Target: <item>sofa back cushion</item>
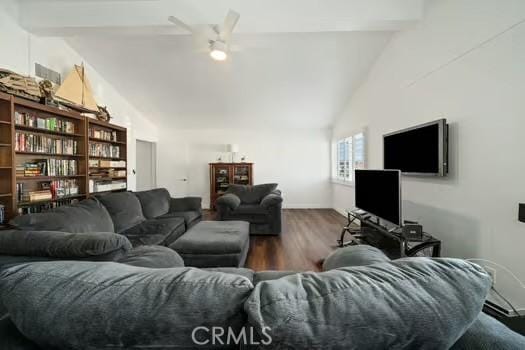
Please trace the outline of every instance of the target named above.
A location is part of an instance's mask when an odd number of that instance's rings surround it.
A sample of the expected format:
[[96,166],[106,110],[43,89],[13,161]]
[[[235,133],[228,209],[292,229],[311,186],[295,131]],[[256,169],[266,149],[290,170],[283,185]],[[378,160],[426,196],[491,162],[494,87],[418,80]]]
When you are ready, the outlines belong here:
[[22,230],[49,231],[59,231],[75,233],[100,232],[115,232],[113,222],[107,210],[100,202],[95,199],[87,199],[75,204],[66,206],[62,206],[45,212],[18,216],[11,220],[11,224],[15,227]]
[[474,321],[480,312],[491,283],[489,276],[481,267],[462,260],[444,259],[411,258],[365,266],[347,267],[320,273],[301,273],[274,280],[259,282],[245,305],[250,323],[261,335],[265,326],[272,328],[265,331],[272,337],[272,346],[276,348],[317,349],[449,349]]
[[277,188],[278,184],[273,183],[261,184],[252,186],[244,185],[230,184],[226,192],[228,193],[232,193],[238,196],[243,204],[259,204],[264,197],[269,194]]
[[[200,347],[192,341],[192,332],[197,326],[220,327],[227,332],[229,326],[237,335],[246,322],[243,305],[253,288],[252,283],[245,277],[239,275],[206,271],[190,268],[153,269],[129,266],[117,263],[71,262],[56,262],[32,263],[9,268],[0,273],[0,294],[16,326],[23,334],[43,348],[76,349],[136,348],[189,349]],[[195,338],[200,342],[208,341],[207,349],[211,347],[211,328],[209,333],[204,330],[195,333]]]
[[139,200],[142,208],[143,214],[147,219],[152,219],[163,215],[169,212],[170,204],[170,195],[167,189],[163,188],[156,189],[145,191],[135,192],[135,194]]
[[61,259],[76,259],[97,260],[114,260],[126,255],[132,248],[131,244],[127,238],[121,235],[106,232],[92,233],[71,233],[55,231],[31,231],[9,230],[0,232],[0,254],[14,256],[47,257]]
[[106,208],[113,221],[116,233],[120,233],[132,227],[137,225],[146,220],[143,214],[140,202],[134,194],[130,192],[115,192],[97,197],[98,199]]

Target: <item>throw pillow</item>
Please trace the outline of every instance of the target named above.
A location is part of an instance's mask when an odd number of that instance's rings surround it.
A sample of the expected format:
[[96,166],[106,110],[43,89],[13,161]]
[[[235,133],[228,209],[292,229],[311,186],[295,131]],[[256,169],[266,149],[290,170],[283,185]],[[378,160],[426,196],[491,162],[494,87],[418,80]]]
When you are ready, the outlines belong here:
[[55,231],[31,231],[9,230],[7,231],[2,231],[0,235],[0,254],[16,256],[43,257],[48,257],[61,259],[113,260],[123,256],[132,249],[131,244],[127,238],[121,235],[107,232],[89,233],[71,233]]
[[[132,348],[165,349],[191,349],[200,347],[194,341],[211,343],[211,327],[219,327],[228,333],[228,326],[237,335],[246,322],[242,306],[254,287],[246,277],[227,273],[211,272],[190,268],[150,269],[109,262],[102,263],[88,262],[53,262],[23,264],[0,272],[0,294],[16,327],[28,338],[43,348],[72,349],[128,349]],[[200,326],[208,327],[209,333],[204,330],[194,333],[195,328]]]
[[480,267],[463,260],[412,258],[366,266],[348,267],[321,273],[302,273],[273,280],[259,282],[245,305],[250,324],[255,327],[262,336],[264,327],[269,327],[273,348],[297,349],[449,349],[469,327],[480,312],[491,283],[489,275]]
[[251,186],[243,185],[239,185],[233,184],[228,186],[227,193],[232,193],[238,196],[243,204],[259,204],[264,197],[269,194],[277,188],[278,184],[272,183],[267,184],[262,184]]

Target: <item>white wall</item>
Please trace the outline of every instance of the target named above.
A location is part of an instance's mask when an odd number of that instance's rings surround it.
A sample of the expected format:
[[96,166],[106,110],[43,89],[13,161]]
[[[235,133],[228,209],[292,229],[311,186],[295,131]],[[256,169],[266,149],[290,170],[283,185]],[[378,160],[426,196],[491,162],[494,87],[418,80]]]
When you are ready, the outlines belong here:
[[[450,154],[451,171],[448,177],[436,179],[407,177],[403,179],[404,218],[422,222],[426,230],[442,239],[445,256],[488,259],[511,270],[521,281],[525,281],[525,224],[517,222],[518,202],[525,202],[525,161],[523,155],[525,148],[525,105],[522,100],[525,86],[525,2],[520,0],[443,0],[429,2],[424,21],[413,28],[396,34],[372,69],[367,80],[351,99],[333,131],[334,138],[351,130],[366,126],[368,134],[369,168],[382,168],[382,134],[443,117],[447,118],[451,127]],[[505,269],[496,266],[496,287],[519,307],[525,308],[525,289],[513,280]],[[333,184],[333,206],[339,210],[353,206],[353,188]]]
[[16,6],[12,6],[9,2],[2,2],[0,6],[0,67],[14,71],[20,74],[35,76],[34,64],[39,63],[60,73],[64,79],[74,65],[84,62],[88,76],[91,82],[96,101],[100,105],[107,105],[113,118],[112,123],[128,128],[128,169],[129,173],[128,188],[135,189],[135,178],[131,171],[135,166],[135,138],[150,141],[157,141],[157,127],[146,119],[140,112],[123,97],[119,93],[110,83],[97,73],[95,69],[72,49],[61,39],[35,37],[24,30],[12,19],[16,17]]
[[[169,189],[172,194],[181,195],[187,194],[202,196],[204,206],[209,207],[209,172],[208,163],[216,161],[218,156],[223,155],[223,161],[229,161],[226,145],[232,143],[239,144],[240,150],[239,157],[246,154],[248,162],[254,162],[254,183],[279,182],[279,188],[283,191],[284,201],[283,206],[290,208],[331,208],[331,190],[329,182],[329,150],[330,130],[283,130],[277,129],[227,130],[181,130],[175,131],[161,130],[158,152],[159,163],[158,174],[158,184]],[[178,180],[185,177],[189,178],[187,183]]]

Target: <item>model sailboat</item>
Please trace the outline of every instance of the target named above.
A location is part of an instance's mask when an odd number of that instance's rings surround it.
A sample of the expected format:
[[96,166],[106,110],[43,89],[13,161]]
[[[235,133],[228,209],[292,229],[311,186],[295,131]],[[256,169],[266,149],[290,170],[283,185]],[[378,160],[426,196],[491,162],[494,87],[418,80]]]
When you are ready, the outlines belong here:
[[85,72],[83,63],[81,66],[75,65],[73,69],[66,78],[55,94],[55,97],[69,107],[86,112],[98,113],[98,106],[93,96],[91,86]]

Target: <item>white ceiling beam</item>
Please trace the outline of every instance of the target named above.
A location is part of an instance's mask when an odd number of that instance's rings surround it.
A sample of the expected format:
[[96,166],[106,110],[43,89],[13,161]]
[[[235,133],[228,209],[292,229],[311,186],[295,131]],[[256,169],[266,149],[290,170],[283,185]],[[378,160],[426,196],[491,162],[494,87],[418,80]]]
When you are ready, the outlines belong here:
[[383,30],[398,30],[423,18],[424,0],[229,0],[114,0],[110,1],[90,0],[38,0],[21,0],[19,11],[19,21],[22,26],[34,34],[44,36],[78,36],[94,34],[123,34],[127,35],[146,34],[160,35],[187,34],[168,23],[167,17],[172,14],[190,25],[221,23],[229,8],[241,13],[241,18],[235,32],[240,34],[298,32],[319,32]]

